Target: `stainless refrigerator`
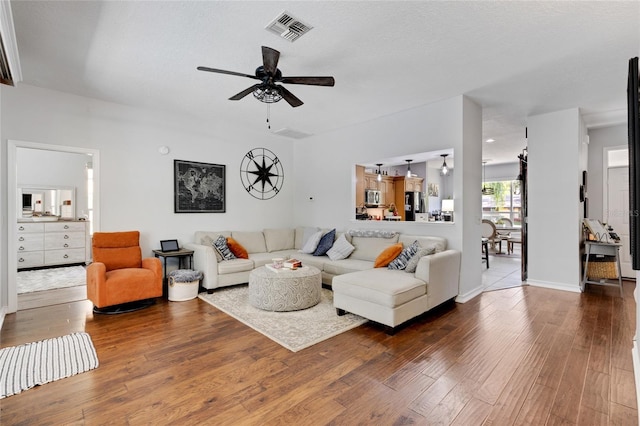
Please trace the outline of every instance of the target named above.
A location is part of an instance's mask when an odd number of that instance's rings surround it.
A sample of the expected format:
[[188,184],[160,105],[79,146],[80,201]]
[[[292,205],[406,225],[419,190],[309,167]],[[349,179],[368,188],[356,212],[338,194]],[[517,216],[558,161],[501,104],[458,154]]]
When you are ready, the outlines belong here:
[[405,221],[415,221],[416,213],[421,212],[421,205],[424,206],[424,202],[420,192],[405,192]]

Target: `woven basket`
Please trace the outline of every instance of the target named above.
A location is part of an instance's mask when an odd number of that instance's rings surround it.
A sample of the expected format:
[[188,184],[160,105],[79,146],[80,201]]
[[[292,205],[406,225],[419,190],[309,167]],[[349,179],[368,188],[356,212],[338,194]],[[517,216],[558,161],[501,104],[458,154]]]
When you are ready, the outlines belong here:
[[617,264],[615,261],[615,256],[606,256],[597,258],[592,255],[589,260],[587,275],[588,279],[618,279],[617,268]]

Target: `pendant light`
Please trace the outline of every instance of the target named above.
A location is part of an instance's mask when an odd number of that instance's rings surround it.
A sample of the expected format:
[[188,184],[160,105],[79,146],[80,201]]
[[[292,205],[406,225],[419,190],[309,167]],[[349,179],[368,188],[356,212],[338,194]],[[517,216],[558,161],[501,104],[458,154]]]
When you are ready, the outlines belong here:
[[448,154],[441,154],[441,157],[443,157],[443,163],[441,167],[441,171],[442,175],[447,175],[449,170],[449,169],[446,163],[446,156],[447,158]]
[[382,163],[376,163],[377,167],[378,165],[377,174],[377,181],[380,182],[382,181],[382,175],[380,167],[382,166]]
[[406,159],[408,160],[404,160],[408,163],[407,175],[405,176],[409,178],[412,176],[411,172],[410,163],[414,160],[410,159]]
[[483,161],[483,180],[482,195],[493,195],[494,193],[494,188],[485,186],[485,167],[487,162],[485,161]]

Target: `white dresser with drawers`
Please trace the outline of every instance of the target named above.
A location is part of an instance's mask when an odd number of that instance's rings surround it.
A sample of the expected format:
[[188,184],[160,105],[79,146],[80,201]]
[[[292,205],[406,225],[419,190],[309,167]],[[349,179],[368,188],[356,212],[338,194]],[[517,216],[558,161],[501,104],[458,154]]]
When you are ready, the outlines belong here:
[[17,268],[21,269],[70,264],[87,263],[90,258],[90,248],[89,223],[85,221],[59,221],[55,222],[17,222]]

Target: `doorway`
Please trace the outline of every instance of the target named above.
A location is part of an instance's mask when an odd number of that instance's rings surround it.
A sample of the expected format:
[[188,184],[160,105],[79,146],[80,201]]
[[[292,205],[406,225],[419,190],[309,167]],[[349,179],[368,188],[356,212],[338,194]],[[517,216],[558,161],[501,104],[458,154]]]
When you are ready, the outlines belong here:
[[632,268],[630,252],[629,213],[629,183],[628,150],[626,146],[605,149],[604,162],[604,171],[603,175],[605,180],[603,187],[604,192],[603,197],[603,218],[604,222],[611,226],[619,236],[622,246],[619,251],[621,271],[623,277],[635,277],[635,272]]
[[[91,159],[91,163],[93,190],[87,192],[87,196],[92,198],[92,211],[83,213],[91,218],[91,227],[93,231],[99,230],[99,176],[100,164],[99,151],[94,149],[29,142],[8,140],[8,200],[7,204],[9,229],[8,236],[8,313],[16,312],[18,308],[17,272],[18,268],[17,255],[18,228],[11,224],[17,224],[18,220],[19,203],[18,196],[19,192],[18,186],[23,183],[18,181],[20,166],[21,155],[29,150],[35,150],[41,154],[48,155],[53,158],[63,154],[84,155]],[[57,299],[51,303],[63,303],[64,301]],[[39,177],[43,182],[47,182],[46,178]],[[28,166],[23,164],[23,168]]]

